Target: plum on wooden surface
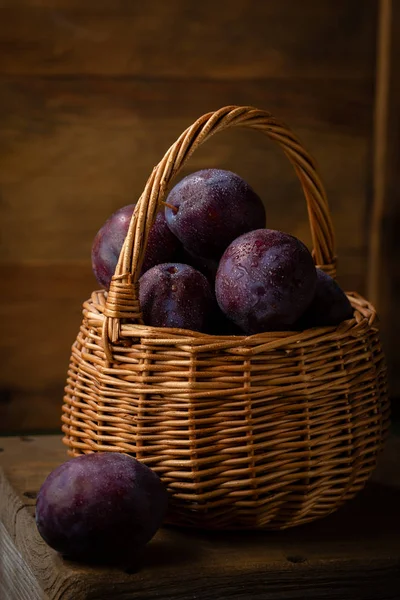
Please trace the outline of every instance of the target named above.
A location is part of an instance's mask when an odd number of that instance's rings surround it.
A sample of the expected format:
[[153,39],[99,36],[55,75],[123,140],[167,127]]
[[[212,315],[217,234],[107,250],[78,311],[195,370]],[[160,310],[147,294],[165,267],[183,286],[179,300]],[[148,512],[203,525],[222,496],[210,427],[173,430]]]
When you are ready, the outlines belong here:
[[160,526],[166,512],[167,504],[167,493],[157,474],[148,467],[128,455],[117,453],[93,453],[73,458],[53,470],[42,485],[38,495],[36,507],[36,522],[40,534],[51,547],[69,558],[83,562],[116,563],[128,562],[154,535]]
[[174,206],[175,210],[166,206],[165,213],[168,225],[171,230],[190,253],[198,257],[211,258],[218,260],[229,244],[237,237],[246,232],[265,226],[265,211],[262,201],[249,185],[239,176],[229,171],[216,169],[206,169],[191,174],[184,178],[171,190],[166,201],[170,205]]
[[317,282],[315,294],[311,303],[299,320],[296,328],[305,329],[313,327],[334,326],[339,325],[342,321],[353,318],[353,309],[349,300],[344,292],[332,277],[317,267]]
[[207,332],[213,317],[214,312],[217,308],[213,293],[209,283],[204,275],[189,265],[177,263],[167,263],[157,265],[143,274],[139,281],[139,298],[145,324],[157,327],[166,327],[188,329],[195,331]]
[[[92,246],[92,269],[99,284],[104,288],[108,289],[117,264],[118,260],[129,226],[135,204],[130,204],[114,212],[96,234]],[[147,246],[141,272],[142,274],[158,263],[173,260],[180,244],[178,240],[170,230],[166,223],[164,211],[160,211],[157,215],[149,233]]]
[[317,276],[312,257],[305,245],[295,237],[279,231],[267,229],[260,229],[242,235],[231,243],[221,258],[216,278],[216,295],[218,303],[223,312],[247,334],[252,334],[266,331],[281,330],[291,327],[312,301],[315,292]]

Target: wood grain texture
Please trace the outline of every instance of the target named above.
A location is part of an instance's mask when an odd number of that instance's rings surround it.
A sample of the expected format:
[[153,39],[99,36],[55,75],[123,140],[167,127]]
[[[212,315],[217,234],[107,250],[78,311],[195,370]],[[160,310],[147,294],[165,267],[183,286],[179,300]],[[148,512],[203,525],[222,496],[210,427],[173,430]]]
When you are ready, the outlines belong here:
[[0,521],[0,597],[3,600],[47,600],[30,568],[17,550],[11,537],[4,525]]
[[289,0],[258,2],[254,0],[223,0],[217,3],[208,0],[198,3],[181,0],[155,0],[148,4],[136,1],[88,1],[82,4],[77,0],[3,0],[0,6],[0,43],[2,50],[2,72],[7,74],[38,75],[116,75],[120,76],[243,79],[272,77],[348,79],[373,77],[374,49],[370,42],[374,35],[376,8],[376,0],[364,0],[361,11],[358,0],[326,0],[317,4],[314,0],[303,0],[300,4]]
[[18,431],[52,429],[60,427],[61,405],[71,346],[81,321],[81,304],[90,293],[95,283],[89,263],[39,263],[26,265],[19,263],[0,266],[1,280],[9,282],[0,297],[0,319],[2,323],[2,335],[0,339],[0,378],[1,382],[0,399],[0,431]]
[[[201,588],[201,597],[207,600],[264,600],[268,595],[268,600],[398,600],[400,587],[400,521],[398,511],[400,488],[397,465],[400,458],[400,442],[391,438],[381,459],[373,482],[354,500],[334,515],[310,525],[278,533],[207,534],[203,532],[162,528],[149,544],[136,570],[128,572],[116,568],[110,569],[81,566],[65,560],[46,546],[39,536],[33,518],[35,500],[33,496],[51,469],[67,459],[58,435],[30,438],[0,438],[0,519],[19,554],[29,567],[26,572],[50,600],[99,600],[112,599],[149,600],[156,597],[162,600],[192,600]],[[15,600],[32,600],[32,596],[22,595]]]
[[[88,260],[93,236],[110,213],[139,197],[154,166],[186,127],[208,110],[233,103],[248,103],[267,109],[289,123],[318,162],[331,204],[334,222],[337,230],[339,253],[365,253],[367,238],[365,223],[369,179],[368,158],[371,151],[371,134],[372,88],[368,83],[339,86],[335,101],[329,88],[316,84],[306,88],[294,83],[254,83],[244,88],[232,84],[197,83],[191,85],[191,102],[187,103],[187,83],[94,82],[28,81],[19,79],[0,83],[0,112],[5,123],[0,138],[1,155],[0,188],[1,257],[10,261],[39,259]],[[212,139],[193,156],[183,173],[211,166],[230,169],[242,175],[262,197],[266,205],[269,226],[288,231],[310,243],[305,203],[295,174],[281,151],[257,132],[229,131]]]

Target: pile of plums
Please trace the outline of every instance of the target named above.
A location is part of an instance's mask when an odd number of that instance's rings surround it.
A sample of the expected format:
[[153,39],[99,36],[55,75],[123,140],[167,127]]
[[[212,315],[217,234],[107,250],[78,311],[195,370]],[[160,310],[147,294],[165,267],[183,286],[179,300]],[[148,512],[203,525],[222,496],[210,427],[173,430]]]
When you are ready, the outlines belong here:
[[[309,250],[298,238],[283,232],[265,228],[266,215],[262,200],[241,177],[229,171],[213,169],[206,169],[189,175],[180,181],[170,192],[150,231],[139,282],[139,297],[145,324],[157,327],[173,327],[213,334],[251,335],[268,331],[298,330],[319,326],[335,326],[352,317],[353,310],[347,296],[333,279],[315,266]],[[96,235],[92,249],[92,262],[93,270],[99,284],[107,289],[112,278],[135,205],[131,204],[122,208],[111,216]]]

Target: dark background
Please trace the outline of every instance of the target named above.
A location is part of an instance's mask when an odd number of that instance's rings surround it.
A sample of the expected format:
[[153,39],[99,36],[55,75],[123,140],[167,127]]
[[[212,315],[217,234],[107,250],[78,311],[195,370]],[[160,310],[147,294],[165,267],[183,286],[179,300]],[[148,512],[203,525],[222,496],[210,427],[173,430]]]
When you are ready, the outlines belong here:
[[[146,2],[131,0],[0,0],[0,282],[0,354],[0,432],[41,431],[59,428],[62,397],[71,346],[80,325],[82,303],[97,286],[90,268],[90,247],[96,231],[114,210],[138,198],[152,169],[183,130],[202,114],[228,104],[246,104],[269,110],[293,128],[316,159],[327,190],[337,236],[339,281],[346,290],[365,294],[378,308],[390,371],[392,398],[400,396],[399,303],[399,138],[399,90],[400,4],[393,0],[222,0],[157,0]],[[269,227],[285,230],[310,243],[305,203],[293,171],[279,149],[256,132],[234,130],[215,137],[195,154],[184,173],[211,166],[234,170],[248,180],[265,202]]]

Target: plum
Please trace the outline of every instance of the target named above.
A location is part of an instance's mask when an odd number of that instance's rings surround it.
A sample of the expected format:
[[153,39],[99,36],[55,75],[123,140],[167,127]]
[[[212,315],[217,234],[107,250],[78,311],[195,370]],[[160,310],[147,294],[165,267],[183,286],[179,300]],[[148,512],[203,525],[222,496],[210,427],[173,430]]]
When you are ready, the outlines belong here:
[[317,268],[317,283],[314,298],[309,306],[297,322],[297,328],[301,329],[305,329],[313,327],[334,326],[338,325],[343,321],[352,318],[353,314],[353,309],[346,295],[334,279],[322,270]]
[[252,230],[265,226],[265,211],[262,201],[249,185],[238,175],[229,171],[216,169],[206,169],[191,174],[184,178],[172,189],[167,198],[165,212],[168,226],[189,252],[196,256],[218,260],[229,244],[240,235]]
[[52,471],[42,485],[37,498],[36,511],[36,523],[40,534],[49,546],[71,559],[84,562],[115,563],[129,563],[131,558],[140,553],[145,545],[155,534],[161,524],[167,510],[167,492],[157,474],[144,464],[127,455],[119,453],[106,452],[82,455],[67,461]]
[[166,263],[155,266],[142,275],[139,281],[139,298],[145,324],[157,327],[167,327],[187,329],[206,332],[210,326],[213,314],[216,309],[216,304],[210,284],[204,275],[189,265],[177,263]]
[[190,253],[181,246],[181,250],[177,252],[177,257],[174,262],[182,263],[191,266],[205,275],[209,282],[214,288],[215,279],[218,268],[219,262],[216,260],[209,258],[203,258],[194,255]]
[[245,335],[244,331],[239,328],[236,324],[227,317],[217,305],[217,309],[214,313],[209,332],[214,335],[221,336],[229,336],[233,335],[238,336],[243,336]]
[[268,229],[260,229],[245,234],[234,240],[226,250],[220,261],[215,284],[217,302],[223,312],[248,335],[265,331],[283,330],[291,327],[311,302],[315,292],[317,276],[312,257],[309,251],[301,241],[286,233]]
[[[111,215],[95,236],[92,247],[92,269],[99,285],[108,289],[117,264],[118,260],[129,226],[135,204],[131,204],[121,208]],[[149,233],[147,246],[141,271],[141,275],[156,264],[175,259],[175,254],[180,246],[178,239],[172,233],[166,223],[164,211],[158,213]]]

